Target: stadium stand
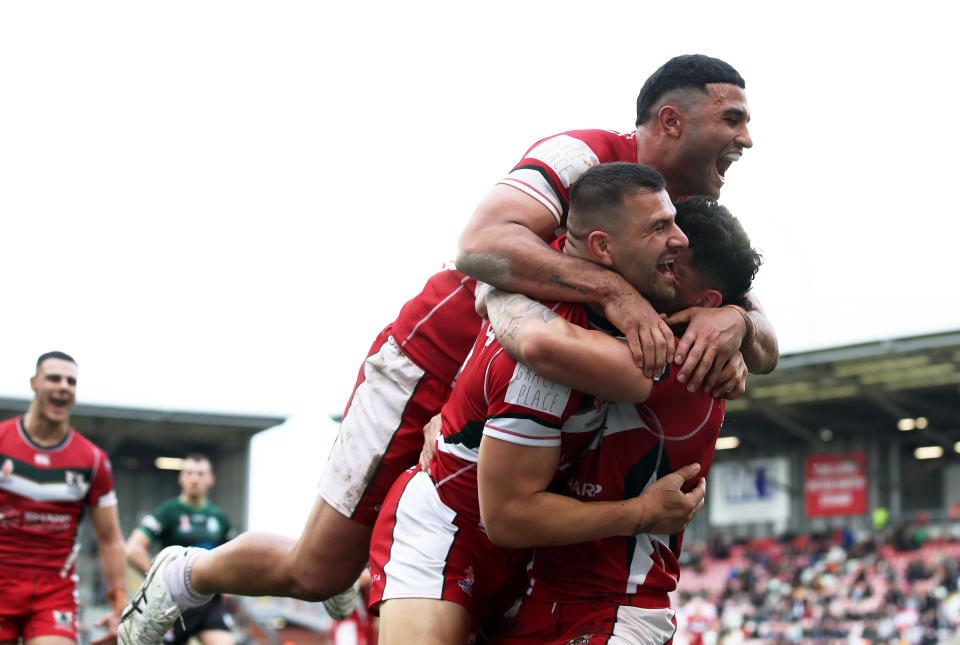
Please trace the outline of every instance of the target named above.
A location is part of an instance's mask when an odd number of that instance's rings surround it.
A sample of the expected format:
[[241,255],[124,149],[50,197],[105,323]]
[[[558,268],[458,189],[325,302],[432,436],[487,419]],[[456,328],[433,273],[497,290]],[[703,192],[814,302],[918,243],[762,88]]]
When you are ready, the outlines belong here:
[[[728,405],[721,441],[737,446],[719,451],[709,478],[707,506],[687,530],[680,586],[673,599],[683,625],[674,643],[696,643],[953,643],[960,628],[960,357],[960,330],[786,355],[774,374],[750,377],[746,395]],[[280,418],[164,411],[78,404],[72,416],[73,425],[108,451],[114,464],[124,532],[159,501],[177,493],[176,479],[153,468],[156,457],[181,455],[194,450],[209,454],[217,465],[217,501],[243,529],[246,522],[249,441],[255,433],[283,422]],[[318,606],[297,601],[262,601],[245,604],[248,643],[327,643],[330,624]],[[0,398],[0,415],[15,416],[26,408],[28,400]],[[100,601],[92,566],[81,596],[89,606]],[[90,555],[93,541],[89,531],[83,534]]]

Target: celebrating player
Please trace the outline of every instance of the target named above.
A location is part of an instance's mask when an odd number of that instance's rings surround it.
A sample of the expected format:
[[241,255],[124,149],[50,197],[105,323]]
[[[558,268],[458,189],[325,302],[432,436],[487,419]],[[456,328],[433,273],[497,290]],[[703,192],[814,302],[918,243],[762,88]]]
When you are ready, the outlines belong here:
[[25,415],[0,423],[0,644],[12,644],[21,639],[24,645],[66,645],[77,641],[77,587],[76,562],[80,547],[77,536],[79,522],[88,508],[98,546],[98,553],[113,612],[97,623],[107,627],[107,634],[99,643],[115,639],[120,612],[126,602],[124,553],[110,463],[106,454],[69,425],[69,416],[75,401],[78,372],[76,360],[61,351],[41,354],[30,382],[35,395]]
[[[751,324],[757,328],[757,347],[765,348],[766,363],[748,352],[744,355],[752,371],[769,371],[776,365],[776,338],[754,299],[747,319],[731,309],[697,310],[674,355],[671,331],[641,295],[618,274],[582,258],[560,256],[546,244],[565,223],[570,186],[588,167],[610,161],[643,162],[663,172],[670,197],[719,192],[729,165],[753,144],[747,126],[749,115],[742,77],[724,61],[694,54],[671,59],[648,79],[637,98],[637,130],[626,135],[599,130],[569,132],[538,142],[480,204],[461,237],[458,265],[464,272],[500,287],[547,299],[600,303],[607,318],[624,332],[645,372],[652,377],[674,358],[689,389],[714,386],[722,368],[739,349]],[[299,540],[263,533],[247,533],[212,551],[190,551],[154,562],[156,567],[172,569],[171,578],[184,577],[173,596],[164,588],[167,575],[148,576],[147,583],[159,586],[124,614],[130,624],[120,635],[121,643],[156,643],[176,617],[177,607],[197,606],[216,592],[322,599],[333,617],[340,618],[352,611],[355,595],[330,596],[350,586],[366,563],[372,527],[386,493],[399,474],[418,461],[423,442],[422,428],[440,409],[482,324],[473,309],[475,279],[450,269],[436,274],[375,341],[362,367],[320,486],[320,494]]]
[[[527,547],[551,544],[569,544],[614,536],[649,532],[677,533],[703,504],[703,486],[682,494],[678,485],[697,474],[697,464],[683,465],[669,481],[656,484],[636,498],[618,502],[584,503],[550,491],[603,426],[607,410],[601,401],[546,379],[504,352],[489,327],[479,336],[442,413],[442,433],[429,475],[415,468],[408,471],[393,486],[375,527],[371,549],[372,607],[380,603],[381,637],[385,645],[400,643],[466,643],[468,634],[486,618]],[[674,221],[674,210],[660,173],[643,165],[618,162],[591,167],[571,188],[567,238],[562,243],[563,253],[612,268],[648,297],[670,301],[676,294],[674,265],[687,240]],[[605,326],[597,304],[561,303],[550,306],[555,314],[582,326]],[[627,400],[642,401],[648,397],[653,382],[634,368],[633,391]],[[489,461],[497,462],[502,487],[477,486]],[[490,439],[495,439],[501,454],[491,454]]]
[[[537,548],[528,570],[528,583],[517,614],[508,620],[495,642],[499,645],[586,643],[624,644],[668,643],[677,626],[667,593],[676,589],[683,530],[670,535],[647,532],[558,547]],[[708,473],[724,412],[724,402],[704,392],[688,393],[672,372],[657,383],[644,404],[611,404],[602,433],[577,462],[567,482],[567,494],[586,502],[628,500],[681,464],[700,463],[700,473],[685,486],[692,487]],[[626,347],[609,336],[573,326],[524,296],[495,292],[487,297],[487,308],[499,340],[509,352],[560,383],[593,391],[622,387],[632,381],[632,359]],[[688,238],[689,247],[681,252],[676,264],[677,298],[656,305],[667,313],[686,307],[740,307],[761,261],[738,221],[723,207],[708,199],[698,197],[679,202],[675,221]],[[480,489],[485,522],[494,510],[497,521],[516,526],[521,522],[512,516],[523,497],[517,495],[506,468],[512,447],[493,438],[480,463]]]

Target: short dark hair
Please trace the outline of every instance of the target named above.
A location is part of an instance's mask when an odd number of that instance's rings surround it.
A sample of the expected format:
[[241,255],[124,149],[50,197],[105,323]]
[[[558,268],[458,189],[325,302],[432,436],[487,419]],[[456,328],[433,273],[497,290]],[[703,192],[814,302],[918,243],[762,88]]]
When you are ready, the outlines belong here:
[[76,360],[66,353],[59,351],[50,351],[39,356],[36,365],[36,369],[39,370],[41,364],[48,359],[57,359],[67,361],[77,365]]
[[680,89],[696,89],[706,93],[706,85],[712,83],[732,84],[745,89],[745,81],[731,65],[719,59],[697,54],[677,56],[671,59],[654,72],[644,83],[637,98],[637,110],[636,127],[652,118],[651,109],[669,92]]
[[193,452],[188,454],[184,457],[184,461],[205,461],[212,464],[211,460],[204,454],[199,452]]
[[612,162],[597,165],[588,169],[571,187],[567,227],[572,235],[582,237],[595,230],[609,231],[609,227],[617,225],[626,198],[638,192],[659,192],[667,186],[663,176],[654,168],[640,164],[624,162]]
[[762,257],[751,245],[750,239],[738,220],[725,207],[708,197],[694,196],[677,203],[676,223],[687,237],[691,251],[691,265],[708,287],[717,289],[721,294],[724,304],[746,305],[745,297],[762,262]]

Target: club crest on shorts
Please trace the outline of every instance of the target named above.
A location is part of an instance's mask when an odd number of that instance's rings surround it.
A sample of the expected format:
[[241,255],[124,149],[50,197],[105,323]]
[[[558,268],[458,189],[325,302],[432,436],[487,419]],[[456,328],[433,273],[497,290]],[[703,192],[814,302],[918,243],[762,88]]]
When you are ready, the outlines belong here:
[[52,613],[55,626],[59,628],[72,629],[73,619],[73,613],[68,611],[63,611],[53,610]]
[[475,574],[472,566],[468,566],[465,572],[465,577],[457,581],[459,586],[468,596],[472,596],[472,588],[475,581]]

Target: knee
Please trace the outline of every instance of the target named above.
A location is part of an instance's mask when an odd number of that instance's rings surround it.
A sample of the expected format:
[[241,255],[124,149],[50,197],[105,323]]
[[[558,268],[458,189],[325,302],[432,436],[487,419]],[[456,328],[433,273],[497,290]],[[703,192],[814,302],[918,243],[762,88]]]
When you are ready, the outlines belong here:
[[342,567],[320,568],[313,564],[298,563],[294,561],[289,565],[287,576],[293,597],[310,602],[320,602],[345,590],[356,581],[361,571],[355,571]]

